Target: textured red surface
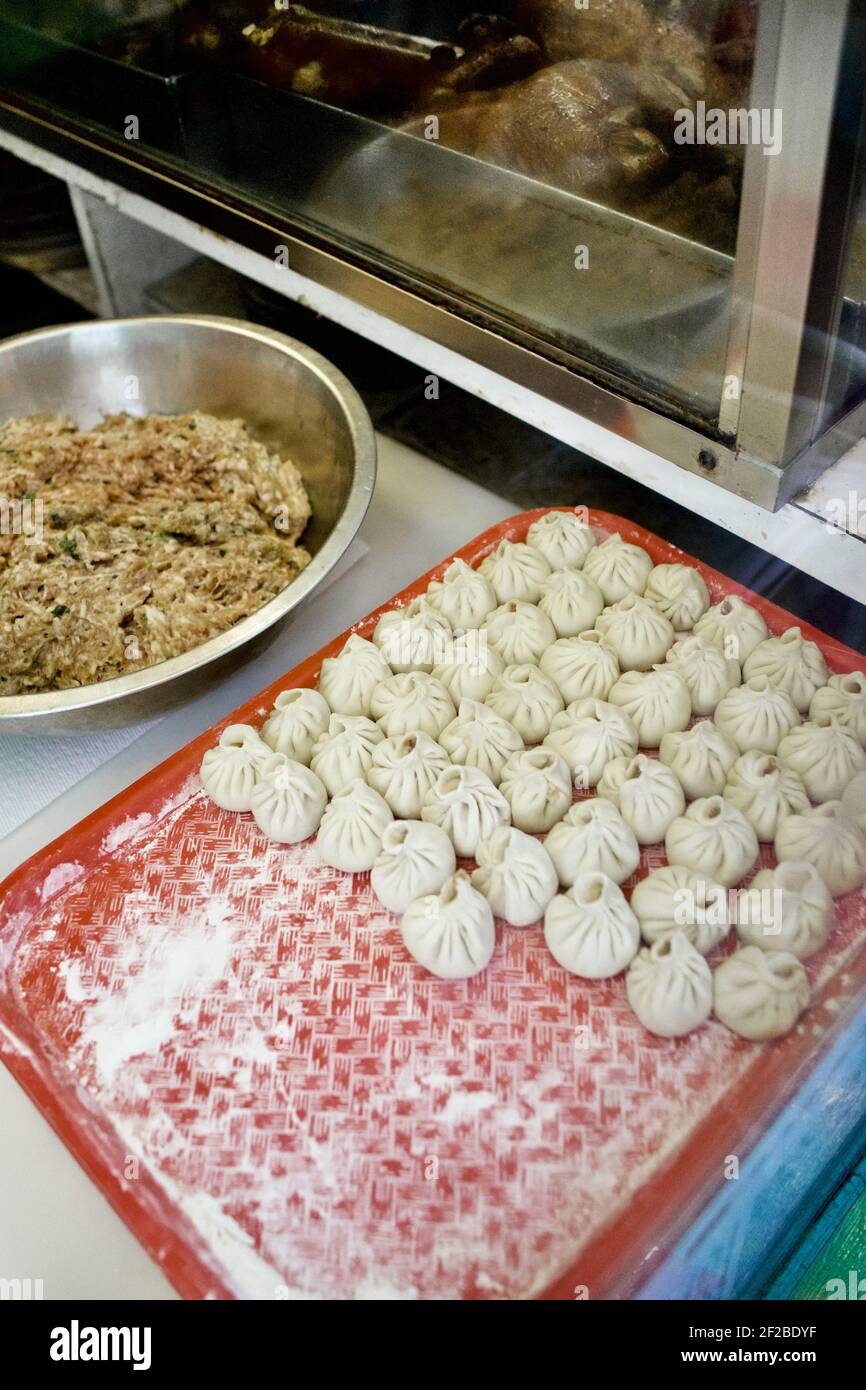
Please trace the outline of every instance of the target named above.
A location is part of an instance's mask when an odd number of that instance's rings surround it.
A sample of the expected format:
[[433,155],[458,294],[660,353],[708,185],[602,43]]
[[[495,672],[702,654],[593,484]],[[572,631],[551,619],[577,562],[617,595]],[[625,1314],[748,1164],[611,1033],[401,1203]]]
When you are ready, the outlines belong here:
[[[541,928],[501,928],[492,965],[477,979],[449,984],[427,975],[404,951],[396,919],[379,909],[365,875],[345,876],[319,865],[313,846],[272,846],[248,817],[223,814],[199,791],[196,769],[222,725],[198,739],[15,872],[4,886],[0,916],[0,1050],[4,1060],[178,1289],[187,1296],[574,1297],[578,1285],[594,1297],[627,1289],[721,1178],[724,1155],[743,1152],[866,979],[866,903],[860,893],[843,900],[829,947],[808,963],[817,1001],[789,1039],[762,1047],[743,1043],[715,1022],[681,1041],[660,1040],[645,1032],[627,1007],[623,979],[593,983],[566,975],[546,951]],[[259,723],[279,688],[314,682],[322,660],[342,645],[345,634],[224,721]],[[688,557],[619,517],[593,513],[592,524],[644,545],[658,562]],[[778,632],[796,620],[701,565],[713,597],[742,592]],[[505,536],[521,539],[537,511],[498,525],[458,553],[474,564]],[[862,657],[801,624],[837,672],[862,666]],[[447,561],[378,612],[424,589]],[[663,861],[661,846],[649,848],[637,876]],[[378,613],[355,627],[369,634]]]

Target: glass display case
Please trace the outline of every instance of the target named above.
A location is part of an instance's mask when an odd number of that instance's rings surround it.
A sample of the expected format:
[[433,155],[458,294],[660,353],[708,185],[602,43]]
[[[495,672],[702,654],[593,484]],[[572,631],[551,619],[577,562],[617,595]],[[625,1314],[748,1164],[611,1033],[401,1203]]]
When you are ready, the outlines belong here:
[[0,0],[0,124],[80,162],[274,258],[485,366],[766,508],[780,507],[864,432],[866,249],[862,186],[866,8],[859,0],[503,0],[495,14],[477,14],[465,0],[324,0],[310,7],[264,0],[95,0],[91,3]]

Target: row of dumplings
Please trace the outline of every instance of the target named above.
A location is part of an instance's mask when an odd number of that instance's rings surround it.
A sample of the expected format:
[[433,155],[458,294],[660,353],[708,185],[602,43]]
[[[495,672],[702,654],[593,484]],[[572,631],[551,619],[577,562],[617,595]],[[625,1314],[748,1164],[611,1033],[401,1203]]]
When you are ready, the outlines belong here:
[[[314,834],[324,862],[348,871],[371,870],[372,889],[389,910],[402,913],[406,947],[428,970],[457,979],[484,969],[494,948],[493,915],[520,926],[545,918],[545,939],[561,965],[591,979],[627,970],[627,996],[644,1025],[671,1037],[698,1025],[715,1005],[716,1015],[747,1037],[775,1036],[792,1026],[809,996],[801,959],[823,945],[832,917],[832,893],[847,892],[866,876],[866,841],[856,819],[866,801],[865,786],[846,810],[836,799],[866,780],[866,677],[830,677],[820,652],[796,630],[771,639],[760,614],[734,596],[712,607],[699,571],[685,565],[655,565],[644,551],[614,536],[600,544],[575,513],[553,512],[534,524],[524,544],[505,542],[475,570],[458,560],[409,607],[383,614],[369,642],[353,634],[337,657],[324,661],[317,690],[282,691],[262,731],[232,725],[202,763],[203,784],[219,805],[251,812],[265,833],[290,843]],[[680,876],[693,874],[692,902],[739,884],[758,860],[758,840],[773,840],[782,866],[764,887],[782,900],[781,926],[753,941],[734,904],[724,913],[725,934],[734,920],[746,946],[712,973],[703,956],[713,945],[691,919],[672,922],[657,940],[644,929],[639,883],[628,904],[619,886],[639,865],[640,844],[666,843],[670,898],[686,890]],[[757,973],[758,1008],[758,1019],[739,1017],[730,988],[745,969]],[[823,933],[802,926],[820,898]],[[598,789],[595,800],[572,803],[573,787]],[[457,856],[476,859],[474,874],[455,873]],[[754,673],[741,687],[740,657]],[[692,713],[715,716],[688,728]],[[658,760],[637,752],[640,747],[659,749]]]

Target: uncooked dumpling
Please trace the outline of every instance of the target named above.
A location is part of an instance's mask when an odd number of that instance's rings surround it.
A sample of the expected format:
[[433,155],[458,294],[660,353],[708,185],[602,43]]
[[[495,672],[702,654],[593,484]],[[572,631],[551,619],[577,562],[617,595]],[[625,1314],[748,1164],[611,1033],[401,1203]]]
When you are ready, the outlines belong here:
[[382,797],[370,786],[359,779],[349,784],[332,799],[322,817],[316,841],[319,854],[324,863],[345,872],[365,872],[371,869],[380,851],[384,830],[394,819],[392,812]]
[[555,683],[566,703],[589,698],[607,699],[608,693],[620,674],[619,662],[613,649],[598,632],[592,631],[556,641],[545,650],[540,659],[539,665],[542,672]]
[[292,844],[305,840],[318,829],[327,801],[326,789],[321,780],[311,770],[279,753],[272,753],[262,766],[259,779],[251,795],[251,810],[258,827],[270,838],[279,842]]
[[601,872],[582,874],[566,893],[554,897],[545,914],[545,940],[558,964],[571,973],[589,979],[609,978],[623,971],[636,954],[640,943],[640,935],[637,921],[617,884]]
[[648,672],[632,671],[624,673],[610,690],[609,702],[622,709],[634,723],[641,747],[658,748],[664,734],[685,730],[691,716],[691,701],[685,682],[675,669],[663,664]]
[[752,825],[760,841],[773,842],[783,820],[789,815],[809,809],[809,799],[801,778],[794,772],[783,765],[777,757],[755,750],[741,755],[731,768],[722,794],[743,813]]
[[570,886],[581,875],[592,872],[600,872],[617,883],[622,883],[634,872],[640,862],[640,852],[635,835],[615,806],[607,800],[597,798],[576,802],[545,838],[544,845],[564,886]]
[[387,825],[383,833],[381,848],[371,870],[371,885],[376,896],[387,910],[402,914],[415,899],[438,892],[455,870],[456,858],[453,845],[447,834],[438,826],[414,820],[396,820]]
[[557,687],[534,664],[510,665],[497,680],[485,704],[515,728],[526,743],[539,743],[549,731],[551,719],[564,708],[563,699]]
[[612,760],[607,766],[597,788],[598,795],[609,800],[618,807],[623,818],[633,831],[640,845],[661,843],[671,822],[685,811],[685,798],[679,782],[670,769],[657,760],[638,753],[633,757],[622,757]]
[[449,723],[440,735],[439,741],[454,763],[480,769],[498,786],[504,767],[510,756],[524,746],[523,740],[514,727],[485,705],[465,698],[461,701],[457,717]]
[[807,712],[816,691],[827,683],[829,673],[823,656],[817,644],[804,638],[799,627],[791,627],[780,636],[766,639],[757,646],[743,663],[743,675],[749,681],[754,677],[764,677],[789,695],[800,713]]
[[631,907],[639,921],[642,937],[650,944],[681,931],[700,954],[706,955],[724,939],[731,927],[727,888],[682,865],[667,865],[651,872],[636,885],[631,896]]
[[440,827],[449,835],[458,856],[465,858],[473,857],[480,841],[487,838],[498,826],[510,824],[510,811],[508,803],[488,776],[473,766],[453,766],[441,774],[428,794],[421,813],[422,819]]
[[541,552],[528,544],[503,540],[492,554],[487,557],[479,567],[481,572],[490,582],[500,605],[515,600],[536,604],[541,595],[541,587],[552,568]]
[[695,623],[693,632],[706,638],[722,649],[725,655],[742,665],[758,644],[767,638],[768,631],[766,623],[759,611],[747,603],[740,596],[730,595],[712,607]]
[[678,563],[663,563],[655,566],[650,575],[645,590],[645,597],[654,603],[677,631],[690,630],[709,608],[710,597],[703,577],[695,567]]
[[738,757],[738,748],[731,738],[710,720],[702,720],[687,730],[663,735],[659,750],[659,759],[673,771],[681,785],[688,800],[692,800],[722,793],[730,770]]
[[393,673],[376,645],[352,633],[337,657],[324,659],[318,685],[319,691],[334,713],[356,716],[369,716],[371,695],[375,687]]
[[454,632],[458,633],[479,627],[487,616],[497,605],[497,600],[490,582],[478,571],[473,569],[458,557],[449,565],[441,580],[431,581],[426,594],[429,603],[446,621]]
[[543,583],[538,606],[551,621],[558,637],[572,637],[592,627],[604,607],[604,598],[597,584],[580,571],[573,569],[557,569]]
[[569,767],[575,786],[582,790],[597,785],[607,763],[614,757],[634,754],[638,747],[638,735],[635,726],[627,714],[608,703],[597,699],[579,699],[552,719],[550,732],[542,742],[561,755]]
[[693,801],[683,815],[672,822],[665,839],[666,854],[670,863],[683,865],[729,888],[738,884],[754,866],[758,857],[759,848],[755,831],[744,815],[733,805],[719,795]]
[[705,959],[690,943],[683,931],[677,931],[640,951],[629,967],[626,977],[626,991],[630,1006],[644,1027],[657,1036],[672,1038],[683,1036],[703,1024],[711,1015],[713,1004],[713,982],[712,973]]
[[681,675],[690,693],[693,714],[699,716],[712,715],[724,695],[740,684],[741,672],[737,662],[726,657],[721,649],[705,638],[693,634],[683,640],[675,643],[667,652],[666,660]]
[[327,729],[331,713],[330,708],[321,693],[307,687],[281,691],[276,697],[273,710],[262,728],[262,740],[274,751],[281,753],[308,766],[315,742]]
[[494,610],[485,620],[481,631],[486,640],[501,656],[506,665],[537,663],[543,652],[556,638],[555,630],[549,618],[535,604],[518,600],[510,600]]
[[768,951],[788,951],[802,961],[820,950],[826,942],[833,921],[834,909],[832,895],[815,868],[811,864],[786,861],[771,869],[765,869],[756,874],[748,888],[741,890],[737,896],[737,932],[743,942]]
[[431,672],[433,667],[449,660],[453,638],[450,625],[425,596],[419,596],[403,608],[388,611],[381,616],[373,633],[373,641],[394,673],[413,671]]
[[385,737],[393,737],[412,732],[422,732],[435,739],[457,714],[454,703],[445,686],[433,676],[419,671],[395,674],[375,687],[370,700],[371,715],[378,723]]
[[782,739],[801,722],[799,713],[789,694],[763,676],[755,676],[723,697],[715,711],[715,722],[734,742],[742,754],[753,749],[775,755]]
[[674,640],[674,628],[664,614],[653,604],[635,594],[627,594],[621,601],[606,608],[596,621],[596,629],[613,650],[622,670],[647,670],[664,659]]
[[403,819],[419,817],[427,794],[443,771],[450,766],[449,758],[440,745],[423,732],[417,732],[386,739],[374,748],[372,762],[367,774],[367,782],[384,798],[394,815]]
[[580,571],[588,554],[596,546],[596,538],[592,529],[576,511],[550,511],[529,526],[526,541],[540,551],[554,570],[568,567]]
[[615,604],[629,593],[643,593],[653,565],[650,556],[641,547],[625,542],[619,534],[614,533],[590,552],[584,564],[583,572],[599,586],[606,604]]
[[809,1003],[810,993],[806,972],[795,956],[786,952],[766,953],[755,946],[745,946],[720,964],[713,975],[715,1016],[732,1031],[749,1040],[762,1041],[778,1038],[790,1032]]
[[459,871],[446,881],[440,891],[423,897],[410,904],[403,915],[401,930],[406,949],[424,968],[443,979],[457,980],[469,978],[484,969],[491,959],[495,944],[495,930],[492,911],[486,899],[473,887],[466,873]]
[[352,780],[365,779],[372,762],[374,748],[384,737],[381,729],[373,721],[362,716],[335,715],[331,717],[326,731],[315,743],[310,765],[313,772],[321,779],[330,795],[334,796]]
[[813,721],[825,716],[835,716],[841,725],[854,735],[862,745],[866,747],[866,673],[855,671],[850,673],[830,676],[827,685],[816,691],[810,704],[809,715]]
[[500,789],[511,809],[511,819],[514,827],[531,834],[544,833],[561,819],[572,804],[572,779],[567,763],[551,748],[531,748],[511,755],[503,770]]
[[834,897],[841,896],[863,886],[866,875],[866,838],[849,816],[841,802],[828,802],[807,811],[787,817],[781,824],[775,840],[775,853],[780,862],[791,860],[813,864]]
[[432,674],[448,692],[456,708],[464,697],[483,701],[490,692],[496,679],[505,669],[506,662],[489,642],[484,631],[471,630],[455,638],[447,661],[434,667]]
[[252,793],[258,781],[261,768],[268,759],[272,751],[252,726],[237,724],[226,727],[220,736],[217,746],[204,753],[200,771],[201,781],[209,797],[219,806],[228,811],[243,812],[250,810]]
[[539,920],[559,888],[556,871],[545,849],[537,840],[515,828],[501,826],[479,844],[476,853],[478,867],[472,874],[472,884],[488,901],[495,915],[514,927],[526,926]]
[[817,803],[839,800],[853,777],[866,770],[866,754],[854,734],[843,727],[834,716],[823,715],[794,729],[780,742],[778,756],[779,762],[799,775],[811,800]]

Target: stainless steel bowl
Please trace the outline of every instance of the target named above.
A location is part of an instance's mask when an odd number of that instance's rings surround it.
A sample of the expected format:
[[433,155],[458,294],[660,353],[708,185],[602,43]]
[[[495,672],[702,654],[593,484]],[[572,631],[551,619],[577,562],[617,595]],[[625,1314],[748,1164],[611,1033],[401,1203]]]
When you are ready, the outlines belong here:
[[84,687],[19,696],[0,696],[0,732],[43,734],[121,725],[147,717],[197,692],[271,636],[337,564],[357,532],[370,502],[376,474],[376,441],[367,411],[347,379],[321,356],[283,334],[230,318],[190,315],[97,321],[35,331],[0,342],[0,419],[45,412],[68,414],[80,427],[91,427],[106,413],[180,413],[195,409],[217,415],[242,417],[262,441],[289,454],[301,470],[314,513],[303,540],[313,557],[309,566],[276,597],[230,629],[182,655],[128,675]]

